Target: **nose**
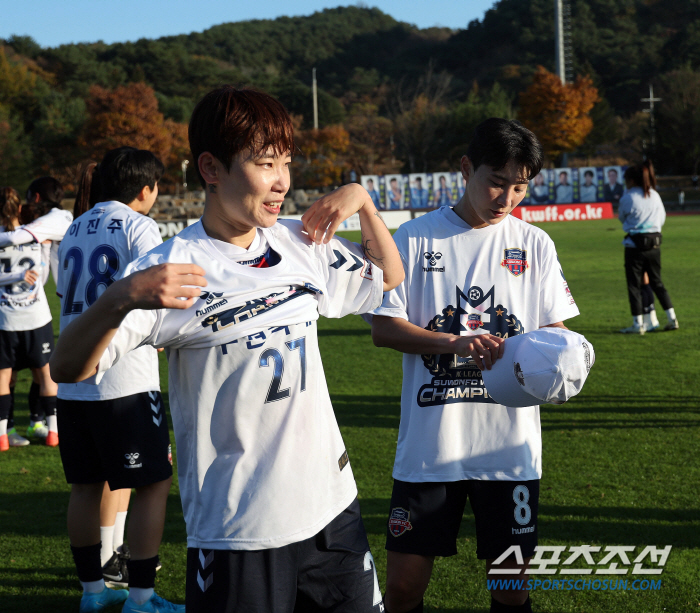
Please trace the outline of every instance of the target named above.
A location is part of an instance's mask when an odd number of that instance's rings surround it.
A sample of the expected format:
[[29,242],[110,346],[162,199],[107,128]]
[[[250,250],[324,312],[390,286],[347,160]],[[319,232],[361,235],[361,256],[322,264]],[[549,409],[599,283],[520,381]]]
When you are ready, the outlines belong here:
[[288,192],[291,183],[289,166],[284,164],[279,167],[273,188],[276,191],[282,194],[286,194]]
[[513,201],[515,197],[515,186],[509,186],[503,190],[497,199],[497,203],[501,206],[505,207],[509,207]]

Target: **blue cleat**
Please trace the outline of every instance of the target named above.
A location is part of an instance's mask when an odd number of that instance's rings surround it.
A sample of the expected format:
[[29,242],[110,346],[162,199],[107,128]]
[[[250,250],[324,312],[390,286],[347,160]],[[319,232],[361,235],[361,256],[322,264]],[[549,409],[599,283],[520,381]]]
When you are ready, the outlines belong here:
[[149,600],[144,603],[139,605],[134,601],[130,599],[126,601],[122,609],[122,613],[185,613],[185,605],[180,605],[172,603],[166,600],[154,593]]
[[117,590],[113,590],[105,587],[103,591],[98,593],[94,593],[84,592],[81,599],[79,613],[93,613],[103,611],[108,607],[113,605],[120,604],[127,600],[129,592],[123,589]]

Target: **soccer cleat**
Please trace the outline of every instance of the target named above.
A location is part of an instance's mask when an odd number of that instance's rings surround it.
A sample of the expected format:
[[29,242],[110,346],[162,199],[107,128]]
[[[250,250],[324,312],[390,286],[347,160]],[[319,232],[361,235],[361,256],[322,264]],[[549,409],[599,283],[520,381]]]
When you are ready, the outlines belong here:
[[659,330],[660,328],[661,327],[657,324],[658,325],[646,325],[645,323],[644,329],[645,327],[645,332],[654,332]]
[[123,606],[122,613],[185,613],[185,605],[179,605],[172,603],[153,593],[150,599],[144,603],[139,605],[131,599],[127,599]]
[[0,452],[7,451],[8,451],[10,446],[9,444],[8,435],[6,434],[2,434],[4,435],[0,435]]
[[30,441],[17,433],[16,428],[12,427],[7,433],[10,448],[11,447],[18,447],[30,445]]
[[49,431],[48,427],[42,422],[38,422],[33,425],[30,425],[27,430],[27,437],[32,438],[37,438],[46,439],[48,435]]
[[49,431],[47,436],[46,439],[46,445],[51,447],[55,447],[59,445],[59,441],[58,434],[57,432]]
[[126,601],[128,597],[128,590],[113,590],[106,587],[102,592],[94,593],[84,592],[81,599],[79,613],[91,613],[103,611],[108,607],[113,605],[120,604]]
[[673,320],[668,322],[664,328],[665,331],[674,330],[679,328],[679,324],[677,319],[673,319]]
[[108,587],[128,587],[128,573],[126,561],[119,553],[115,552],[102,568],[102,572],[105,582]]
[[644,326],[634,325],[631,326],[620,330],[621,333],[626,334],[635,334],[642,335],[646,332]]

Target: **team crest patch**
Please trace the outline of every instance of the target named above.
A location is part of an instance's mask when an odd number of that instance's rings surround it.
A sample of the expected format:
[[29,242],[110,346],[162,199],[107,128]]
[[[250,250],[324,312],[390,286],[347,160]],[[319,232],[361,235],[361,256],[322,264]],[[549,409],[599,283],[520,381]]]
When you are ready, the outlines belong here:
[[470,330],[475,331],[482,326],[482,319],[480,313],[473,313],[468,315],[467,322],[467,326]]
[[526,250],[515,248],[504,249],[504,258],[500,265],[506,268],[510,273],[517,277],[524,273],[529,266],[527,259],[527,254]]
[[389,530],[392,535],[396,537],[401,536],[406,531],[412,529],[412,525],[409,520],[410,518],[410,512],[407,510],[400,507],[396,507],[391,510],[389,521]]

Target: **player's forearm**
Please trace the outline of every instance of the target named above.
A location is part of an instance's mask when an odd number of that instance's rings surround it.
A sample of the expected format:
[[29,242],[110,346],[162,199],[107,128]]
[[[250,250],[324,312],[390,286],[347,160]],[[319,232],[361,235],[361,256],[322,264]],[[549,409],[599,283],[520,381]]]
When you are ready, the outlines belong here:
[[118,291],[120,282],[116,282],[106,290],[95,303],[66,327],[61,333],[50,361],[51,378],[57,383],[72,383],[81,381],[97,373],[97,369],[101,357],[116,333],[117,329],[129,311]]
[[372,337],[374,344],[378,347],[387,347],[404,353],[426,355],[433,355],[457,352],[456,341],[461,337],[451,334],[434,332],[427,330],[400,318],[374,315],[372,322]]
[[12,231],[0,232],[0,249],[11,245],[20,245],[35,242],[35,237],[28,231],[21,228]]
[[384,291],[388,291],[399,285],[404,279],[404,271],[400,255],[390,232],[369,196],[365,192],[365,203],[359,212],[362,235],[362,248],[366,258],[383,270]]

